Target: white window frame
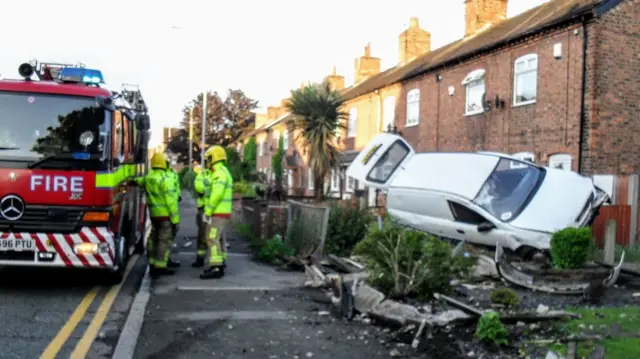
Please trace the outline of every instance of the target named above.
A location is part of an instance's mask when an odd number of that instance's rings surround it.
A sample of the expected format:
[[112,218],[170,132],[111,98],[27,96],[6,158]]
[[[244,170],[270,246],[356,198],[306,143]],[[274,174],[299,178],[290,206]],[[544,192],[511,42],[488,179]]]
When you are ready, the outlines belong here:
[[[534,53],[530,54],[524,55],[518,58],[514,62],[514,76],[513,99],[513,106],[521,106],[536,103],[537,97],[537,83],[538,75],[537,77],[538,67],[538,55]],[[526,101],[518,101],[517,91],[518,87],[518,80],[522,75],[526,74],[536,72],[536,81],[535,85],[536,91],[536,98],[532,100]],[[536,67],[529,67],[529,61],[535,59]],[[525,69],[518,71],[518,64],[525,63]]]
[[348,125],[348,131],[347,136],[348,138],[352,138],[356,136],[357,132],[357,122],[358,112],[357,108],[354,107],[349,110]]
[[288,149],[289,145],[289,135],[287,130],[285,130],[283,134],[283,149],[286,151]]
[[291,170],[287,170],[287,184],[288,188],[293,188],[293,171]]
[[330,184],[331,192],[335,192],[339,191],[339,177],[338,172],[334,169],[332,169],[331,174]]
[[308,189],[310,190],[314,190],[314,185],[313,172],[312,168],[308,168],[307,175],[309,176],[307,177],[308,183]]
[[486,94],[485,80],[485,76],[486,70],[482,69],[478,69],[473,71],[468,74],[462,82],[462,84],[466,89],[465,106],[465,110],[464,115],[468,116],[480,114],[484,112],[484,104],[481,103],[481,107],[479,109],[469,110],[470,104],[469,102],[470,98],[470,91],[481,86],[482,88],[483,95]]
[[275,132],[274,135],[275,144],[274,147],[275,148],[274,152],[278,150],[279,146],[279,144],[280,132]]
[[[420,89],[416,88],[408,92],[406,97],[407,101],[407,105],[406,122],[405,127],[417,126],[419,124],[420,116]],[[410,109],[414,109],[416,113],[417,113],[415,117],[410,117],[410,115],[413,111]]]
[[347,177],[345,186],[346,188],[346,192],[353,192],[353,191],[355,187],[355,178],[351,177]]
[[[548,167],[555,168],[558,164],[562,164],[563,166],[562,170],[568,171],[572,171],[572,169],[573,159],[571,155],[567,153],[556,153],[554,154],[549,156],[548,163]],[[564,167],[565,164],[568,165],[568,169]]]
[[391,125],[391,126],[395,125],[395,108],[396,104],[395,96],[389,96],[384,99],[383,106],[383,127],[382,131],[384,132],[388,130],[388,126]]
[[[530,162],[535,164],[536,162],[535,154],[530,152],[519,152],[513,154],[512,157],[514,157],[524,162]],[[510,168],[514,169],[515,168],[523,168],[528,167],[524,164],[521,164],[514,161],[510,161]]]
[[264,156],[264,146],[265,140],[263,139],[261,139],[259,143],[259,156]]

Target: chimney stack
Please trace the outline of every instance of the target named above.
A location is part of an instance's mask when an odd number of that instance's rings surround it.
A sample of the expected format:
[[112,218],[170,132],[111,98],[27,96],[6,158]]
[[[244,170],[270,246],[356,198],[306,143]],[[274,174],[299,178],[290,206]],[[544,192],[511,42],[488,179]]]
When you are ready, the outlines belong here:
[[490,27],[503,21],[507,18],[507,10],[508,0],[465,0],[465,27],[465,37],[474,35]]
[[372,57],[371,55],[370,42],[365,48],[364,55],[359,58],[355,59],[355,77],[354,81],[356,84],[361,82],[370,77],[379,73],[381,68],[381,58]]
[[399,63],[402,65],[421,55],[430,51],[431,49],[431,34],[427,31],[424,30],[419,27],[419,19],[413,16],[410,20],[410,27],[399,35]]
[[337,71],[335,66],[334,65],[333,70],[331,75],[325,77],[324,80],[325,81],[329,82],[330,85],[333,90],[335,90],[339,91],[344,89],[345,87],[345,80],[343,76],[337,74]]

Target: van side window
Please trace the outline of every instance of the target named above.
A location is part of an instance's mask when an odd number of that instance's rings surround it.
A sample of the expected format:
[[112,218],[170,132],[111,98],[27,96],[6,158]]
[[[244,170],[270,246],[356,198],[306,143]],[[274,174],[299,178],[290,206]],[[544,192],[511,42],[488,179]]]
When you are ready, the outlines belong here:
[[113,143],[112,150],[113,158],[118,158],[122,159],[124,150],[124,119],[121,111],[115,111],[114,113],[113,122],[114,124],[112,128]]
[[465,206],[455,202],[449,201],[448,202],[455,221],[475,225],[477,225],[481,223],[488,222],[483,216]]
[[367,180],[380,183],[385,183],[410,152],[410,150],[405,143],[399,140],[390,146],[388,150],[383,154],[368,174]]

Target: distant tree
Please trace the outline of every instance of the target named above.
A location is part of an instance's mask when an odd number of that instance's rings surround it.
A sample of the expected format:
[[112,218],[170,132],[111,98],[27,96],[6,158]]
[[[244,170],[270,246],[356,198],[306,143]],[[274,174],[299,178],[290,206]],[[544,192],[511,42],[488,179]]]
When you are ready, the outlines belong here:
[[[207,109],[205,129],[206,134],[205,143],[206,147],[216,144],[226,147],[238,140],[243,134],[252,129],[255,119],[254,110],[258,107],[258,102],[246,96],[243,91],[230,89],[225,100],[221,98],[217,92],[207,92]],[[202,135],[202,112],[203,94],[199,95],[183,108],[183,118],[181,124],[182,130],[170,139],[167,148],[178,155],[178,160],[182,163],[188,162],[190,115],[193,115],[192,147],[195,159],[201,153]]]
[[243,155],[243,160],[247,165],[251,167],[256,168],[257,164],[257,143],[255,137],[251,137],[248,141],[244,148]]
[[330,171],[339,164],[340,153],[337,147],[337,130],[345,127],[342,123],[347,116],[343,109],[345,101],[340,92],[332,89],[329,83],[326,81],[321,84],[315,84],[291,91],[291,97],[286,105],[287,110],[294,116],[292,127],[298,134],[296,139],[300,139],[303,149],[311,155],[309,163],[314,177],[314,193],[317,200],[322,200],[325,180]]
[[277,151],[272,158],[272,162],[271,167],[274,174],[276,184],[276,188],[282,188],[283,168],[283,162],[285,154],[284,145],[284,139],[282,135],[279,138]]

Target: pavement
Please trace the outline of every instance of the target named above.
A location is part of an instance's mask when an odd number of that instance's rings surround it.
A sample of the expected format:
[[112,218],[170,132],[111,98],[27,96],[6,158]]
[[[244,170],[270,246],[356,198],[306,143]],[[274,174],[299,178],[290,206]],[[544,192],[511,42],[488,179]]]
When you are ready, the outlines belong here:
[[333,314],[325,296],[320,291],[301,288],[305,278],[302,273],[285,272],[252,261],[245,243],[229,235],[230,245],[226,277],[218,280],[199,280],[201,270],[189,267],[195,256],[195,238],[196,230],[194,221],[195,209],[190,196],[183,195],[181,206],[181,228],[178,236],[179,248],[173,258],[182,261],[182,266],[175,275],[152,280],[146,275],[113,355],[116,359],[141,358],[227,358],[345,358],[362,359],[388,358],[393,348],[385,340],[382,330],[358,321],[348,322],[339,319]]

